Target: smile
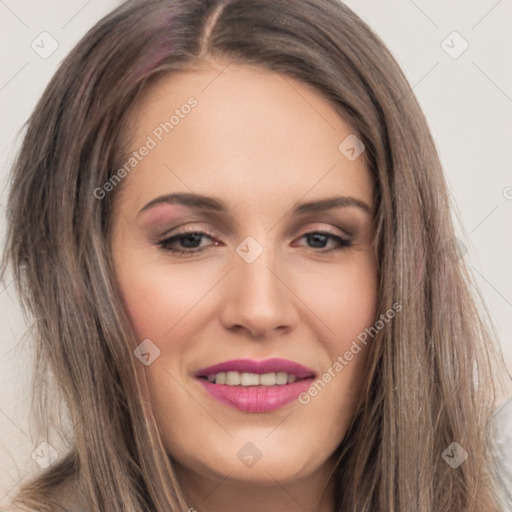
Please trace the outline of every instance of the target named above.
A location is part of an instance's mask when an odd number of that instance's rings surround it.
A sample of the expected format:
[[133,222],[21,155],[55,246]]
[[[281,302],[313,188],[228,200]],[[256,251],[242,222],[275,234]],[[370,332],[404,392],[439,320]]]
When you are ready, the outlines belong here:
[[239,359],[225,362],[199,370],[195,375],[209,396],[224,405],[246,412],[259,413],[277,410],[294,401],[300,393],[309,388],[316,375],[314,371],[302,365],[283,359],[272,359],[261,361],[246,359]]

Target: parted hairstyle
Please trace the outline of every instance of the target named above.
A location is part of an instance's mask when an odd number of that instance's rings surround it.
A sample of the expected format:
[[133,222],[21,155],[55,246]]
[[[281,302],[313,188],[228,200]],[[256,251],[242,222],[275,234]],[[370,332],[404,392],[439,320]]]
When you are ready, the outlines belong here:
[[[247,64],[294,78],[315,88],[341,116],[365,145],[364,154],[375,188],[375,246],[379,272],[378,316],[399,301],[403,310],[372,339],[365,383],[351,424],[337,451],[335,512],[498,512],[486,426],[494,407],[495,336],[475,298],[473,282],[463,258],[458,257],[451,201],[436,148],[424,115],[401,69],[380,38],[351,10],[338,0],[128,0],[99,21],[81,40],[60,65],[29,120],[13,171],[8,206],[8,226],[3,271],[11,267],[26,315],[32,319],[36,358],[34,392],[43,389],[34,405],[40,431],[64,429],[57,419],[45,418],[41,411],[57,400],[66,410],[72,426],[70,435],[64,434],[66,451],[56,462],[20,488],[13,502],[18,508],[41,511],[74,510],[75,497],[85,510],[97,512],[154,512],[187,511],[194,504],[182,491],[170,457],[162,444],[150,405],[144,369],[129,349],[137,344],[115,275],[109,243],[113,207],[124,182],[100,199],[95,191],[110,179],[120,165],[130,141],[125,132],[131,108],[154,81],[218,58],[239,64]],[[440,455],[454,441],[470,454],[465,462],[454,470]]]

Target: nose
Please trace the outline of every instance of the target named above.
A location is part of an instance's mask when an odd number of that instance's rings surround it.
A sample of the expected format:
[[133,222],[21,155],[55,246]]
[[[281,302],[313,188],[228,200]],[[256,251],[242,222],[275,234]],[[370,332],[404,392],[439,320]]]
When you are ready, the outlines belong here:
[[236,255],[234,266],[225,285],[221,315],[221,321],[225,328],[234,331],[245,331],[255,338],[268,338],[280,332],[285,333],[293,329],[298,320],[296,300],[288,273],[276,268],[275,259],[271,257],[271,250],[265,249],[259,257],[251,263]]

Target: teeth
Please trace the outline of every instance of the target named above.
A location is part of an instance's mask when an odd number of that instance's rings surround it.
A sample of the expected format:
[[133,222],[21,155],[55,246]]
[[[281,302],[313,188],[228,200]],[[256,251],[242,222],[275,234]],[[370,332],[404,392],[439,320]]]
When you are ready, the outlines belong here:
[[278,385],[282,385],[287,383],[287,373],[283,372],[278,372],[276,375],[276,382]]
[[240,373],[235,371],[230,371],[226,373],[226,379],[225,384],[230,385],[240,385],[241,382]]
[[263,374],[259,376],[259,384],[263,385],[272,386],[277,384],[276,373],[266,373],[268,374]]
[[[259,385],[260,381],[260,377],[258,374],[248,373],[241,373],[240,376],[240,383],[242,386]],[[238,372],[234,372],[232,373],[236,373]]]
[[217,384],[224,384],[234,386],[256,386],[260,385],[267,386],[283,385],[292,383],[296,381],[296,376],[285,372],[258,374],[233,371],[229,371],[227,372],[221,372],[215,375],[210,375],[206,378],[209,382]]

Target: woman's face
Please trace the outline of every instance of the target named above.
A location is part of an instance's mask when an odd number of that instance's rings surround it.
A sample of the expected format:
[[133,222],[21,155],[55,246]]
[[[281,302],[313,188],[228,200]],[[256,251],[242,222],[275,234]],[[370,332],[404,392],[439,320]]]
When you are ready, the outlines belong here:
[[[362,157],[350,148],[351,130],[320,94],[293,79],[258,68],[221,64],[172,75],[154,85],[132,113],[129,133],[137,159],[127,166],[113,221],[112,248],[117,277],[140,347],[133,353],[144,362],[153,409],[165,447],[183,475],[219,481],[229,475],[230,479],[262,483],[295,481],[330,471],[333,453],[341,441],[352,418],[363,381],[369,343],[349,353],[357,336],[375,321],[378,284],[376,260],[373,249],[373,193],[371,177]],[[319,380],[316,393],[305,393],[312,383]]]

